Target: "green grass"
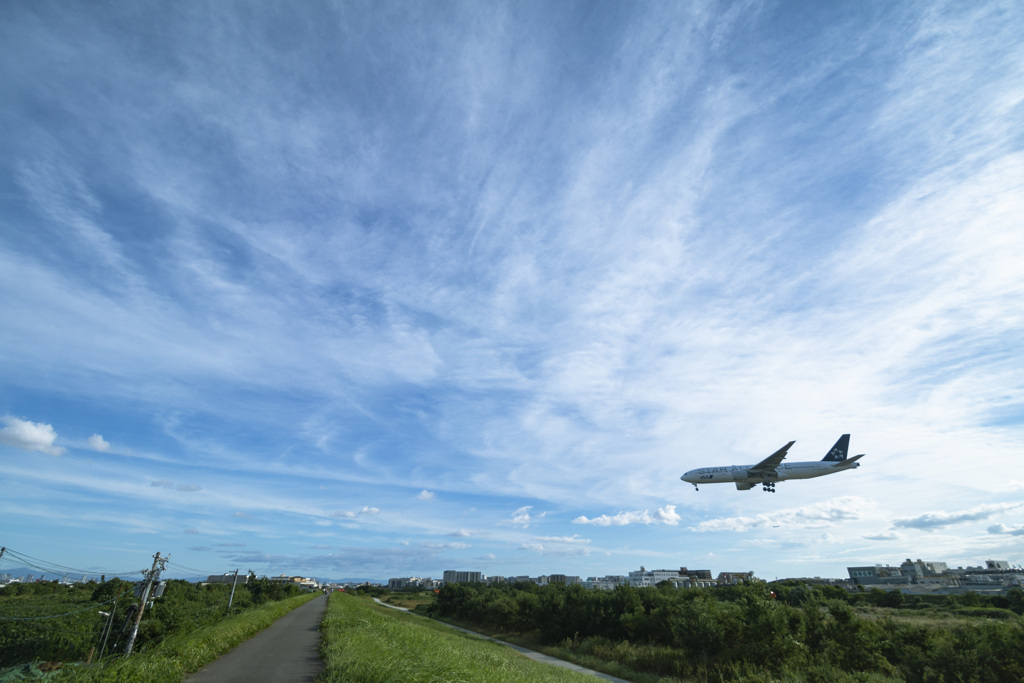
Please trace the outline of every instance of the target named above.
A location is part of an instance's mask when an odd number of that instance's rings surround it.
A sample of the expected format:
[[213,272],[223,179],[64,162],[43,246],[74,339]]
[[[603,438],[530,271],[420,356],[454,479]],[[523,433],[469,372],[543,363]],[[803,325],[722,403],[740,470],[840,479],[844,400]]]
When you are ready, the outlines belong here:
[[320,595],[319,593],[310,593],[279,601],[265,604],[193,632],[171,636],[154,646],[129,657],[92,665],[69,666],[61,670],[60,675],[50,680],[80,683],[125,683],[139,681],[150,683],[180,683],[186,675],[197,671],[218,657],[268,627],[283,615]]
[[383,602],[412,610],[421,605],[429,605],[433,603],[435,599],[435,594],[431,591],[422,591],[418,592],[409,592],[393,593],[383,598]]
[[511,682],[593,683],[593,677],[530,660],[503,645],[458,632],[440,623],[373,604],[369,599],[335,593],[331,598],[322,626],[321,652],[326,666],[318,679],[319,683],[503,683]]

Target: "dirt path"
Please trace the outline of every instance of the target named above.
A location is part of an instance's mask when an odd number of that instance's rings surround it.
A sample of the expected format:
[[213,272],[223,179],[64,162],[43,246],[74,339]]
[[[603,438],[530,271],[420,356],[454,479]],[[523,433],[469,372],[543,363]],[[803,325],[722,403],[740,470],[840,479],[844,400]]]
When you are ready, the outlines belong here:
[[327,603],[326,596],[321,596],[289,612],[271,626],[214,661],[198,672],[185,679],[187,683],[312,683],[323,667],[319,651],[319,628]]

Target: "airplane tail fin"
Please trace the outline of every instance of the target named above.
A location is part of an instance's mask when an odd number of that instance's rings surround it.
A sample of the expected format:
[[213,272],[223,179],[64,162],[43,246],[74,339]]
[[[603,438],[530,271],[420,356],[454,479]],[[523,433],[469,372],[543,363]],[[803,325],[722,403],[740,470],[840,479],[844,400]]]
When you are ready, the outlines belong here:
[[845,461],[847,458],[849,448],[850,434],[843,434],[822,460],[825,461],[834,462]]

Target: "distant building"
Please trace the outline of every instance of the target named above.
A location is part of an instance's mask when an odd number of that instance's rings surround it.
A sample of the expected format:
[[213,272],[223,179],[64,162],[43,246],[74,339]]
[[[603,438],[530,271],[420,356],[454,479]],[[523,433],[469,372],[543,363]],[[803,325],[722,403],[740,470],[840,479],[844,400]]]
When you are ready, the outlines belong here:
[[925,562],[919,559],[914,562],[908,558],[898,568],[880,564],[872,567],[847,567],[852,583],[865,586],[899,590],[909,594],[956,594],[970,591],[985,594],[1001,594],[1010,589],[1024,586],[1024,571],[1014,568],[1006,561],[987,560],[985,567],[949,568],[945,562]]
[[548,576],[548,584],[564,584],[569,585],[579,583],[581,583],[580,576],[569,576],[561,574],[553,574]]
[[754,573],[752,572],[720,572],[716,580],[717,585],[735,585],[755,580]]
[[478,583],[483,582],[484,578],[483,574],[478,571],[466,571],[446,570],[443,575],[443,579],[446,584],[463,583]]
[[679,571],[681,576],[689,577],[693,581],[711,581],[712,579],[711,571],[706,569],[690,570],[683,566]]
[[617,586],[629,584],[629,580],[626,576],[616,575],[612,575],[599,578],[595,577],[588,577],[586,581],[582,582],[582,585],[589,590],[614,590]]
[[852,567],[847,568],[850,579],[855,583],[870,586],[893,586],[910,583],[910,578],[904,576],[900,568],[887,565],[873,565],[875,566]]
[[908,557],[901,565],[900,569],[903,576],[914,578],[929,577],[935,577],[943,575],[948,568],[945,562],[925,562],[919,559],[912,562]]
[[438,587],[439,582],[435,581],[429,577],[424,578],[416,577],[402,577],[400,578],[389,578],[387,586],[389,590],[432,590]]
[[275,577],[266,577],[270,582],[285,585],[297,585],[301,587],[313,589],[319,589],[319,584],[315,579],[298,576],[289,576],[282,574]]

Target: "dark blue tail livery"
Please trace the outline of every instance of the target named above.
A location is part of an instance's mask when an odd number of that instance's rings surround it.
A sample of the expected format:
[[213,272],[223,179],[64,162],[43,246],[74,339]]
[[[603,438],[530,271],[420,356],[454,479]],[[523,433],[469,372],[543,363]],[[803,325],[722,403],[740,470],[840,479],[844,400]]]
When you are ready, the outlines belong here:
[[823,461],[844,461],[847,459],[850,439],[850,434],[843,434],[823,459]]

